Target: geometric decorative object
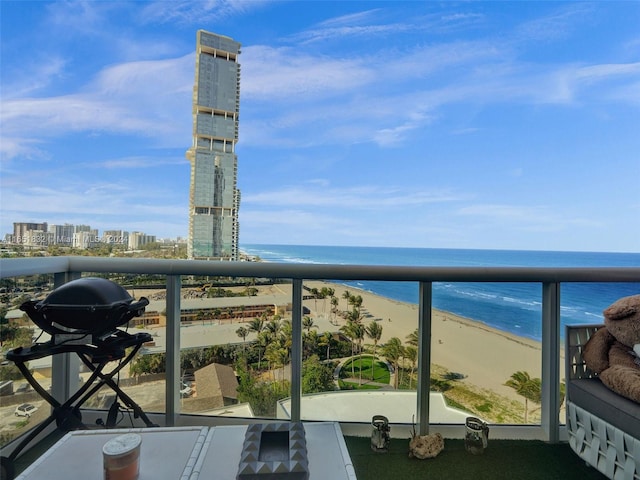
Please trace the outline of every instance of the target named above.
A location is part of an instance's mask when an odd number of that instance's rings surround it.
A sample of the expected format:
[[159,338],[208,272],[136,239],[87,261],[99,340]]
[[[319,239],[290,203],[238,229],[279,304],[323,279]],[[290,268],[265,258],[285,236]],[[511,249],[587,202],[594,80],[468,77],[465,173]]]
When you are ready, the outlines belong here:
[[301,422],[275,422],[277,423],[251,424],[247,427],[236,480],[307,480],[309,476],[307,450],[304,427]]

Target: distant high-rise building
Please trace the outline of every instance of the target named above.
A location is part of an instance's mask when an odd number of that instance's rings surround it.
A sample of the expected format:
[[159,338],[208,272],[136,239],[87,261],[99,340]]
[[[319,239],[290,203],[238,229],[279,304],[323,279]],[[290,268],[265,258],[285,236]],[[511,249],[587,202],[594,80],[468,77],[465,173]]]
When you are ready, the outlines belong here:
[[[97,229],[92,229],[86,225],[89,229],[80,228],[80,230],[76,225],[76,230],[73,235],[72,245],[74,248],[83,249],[93,248],[93,247],[97,246],[99,238]],[[85,227],[84,225],[79,227]]]
[[128,237],[128,250],[136,250],[143,246],[147,244],[156,242],[156,237],[152,235],[148,235],[144,233],[140,232],[131,232]]
[[129,232],[122,230],[104,230],[101,240],[103,243],[112,244],[119,244],[127,246],[128,242]]
[[13,242],[20,244],[28,244],[30,245],[34,243],[32,238],[30,238],[29,231],[41,231],[46,232],[48,229],[48,225],[46,222],[42,223],[24,222],[14,222],[13,225],[14,229],[13,238]]
[[197,34],[195,77],[193,96],[193,134],[192,145],[185,155],[191,164],[190,206],[189,219],[188,258],[226,260],[237,260],[239,232],[238,214],[240,199],[240,194],[237,188],[237,157],[235,153],[235,146],[238,139],[238,125],[240,82],[240,67],[238,60],[241,44],[228,37],[199,30]]
[[53,233],[53,244],[58,245],[67,246],[71,246],[73,242],[73,234],[75,233],[75,229],[74,225],[70,224],[66,224],[62,225],[49,225],[49,232]]

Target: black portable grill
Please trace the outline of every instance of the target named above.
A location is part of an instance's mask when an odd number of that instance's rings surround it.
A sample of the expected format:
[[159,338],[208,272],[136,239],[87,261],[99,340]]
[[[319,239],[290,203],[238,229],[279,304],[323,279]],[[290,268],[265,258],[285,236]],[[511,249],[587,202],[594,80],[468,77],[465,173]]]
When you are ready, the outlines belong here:
[[[155,426],[137,404],[123,392],[113,378],[124,366],[130,362],[144,343],[153,340],[149,333],[129,333],[119,328],[143,313],[149,302],[144,296],[136,302],[124,288],[113,282],[102,278],[86,277],[69,282],[51,292],[43,301],[25,301],[20,307],[39,328],[51,335],[51,340],[28,347],[19,347],[6,353],[6,358],[14,362],[29,383],[53,408],[51,416],[30,432],[8,458],[11,463],[25,447],[42,431],[55,420],[58,428],[64,431],[87,428],[81,421],[80,406],[106,384],[110,387],[127,407],[133,410],[135,419],[140,417],[148,427]],[[62,353],[76,353],[92,373],[87,381],[64,404],[58,401],[37,382],[27,367],[25,362]],[[103,372],[107,364],[115,360],[120,360],[119,364],[107,373]],[[133,347],[129,354],[125,353],[128,347]],[[107,427],[114,427],[107,422]]]
[[72,281],[58,288],[41,301],[32,300],[23,303],[19,308],[26,312],[35,324],[53,337],[57,335],[62,335],[64,339],[69,339],[68,335],[92,335],[94,339],[98,339],[115,331],[117,327],[125,324],[131,319],[142,314],[145,307],[149,302],[144,296],[136,303],[124,288],[114,282],[101,278],[88,277]]

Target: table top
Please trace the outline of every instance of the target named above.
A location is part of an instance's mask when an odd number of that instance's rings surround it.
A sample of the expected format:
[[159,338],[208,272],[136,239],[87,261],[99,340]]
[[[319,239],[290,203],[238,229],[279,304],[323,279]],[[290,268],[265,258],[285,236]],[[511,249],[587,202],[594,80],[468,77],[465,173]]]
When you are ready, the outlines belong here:
[[[355,473],[339,424],[335,422],[320,422],[316,423],[304,423],[305,435],[307,450],[309,474],[309,480],[356,480]],[[193,469],[190,480],[227,480],[236,478],[247,425],[221,426],[210,429],[199,459]]]
[[[106,442],[124,433],[136,432],[142,436],[139,480],[232,480],[236,478],[247,425],[242,425],[206,427],[199,426],[189,427],[143,428],[73,431],[68,433],[19,476],[15,480],[103,480],[103,463],[102,448]],[[310,480],[356,480],[355,472],[339,424],[335,422],[304,422]]]
[[208,427],[175,427],[173,428],[144,428],[72,431],[67,434],[20,475],[16,480],[100,480],[104,480],[102,447],[110,440],[124,433],[136,432],[142,436],[140,459],[140,473],[139,480],[154,480],[165,479],[188,480],[208,432]]

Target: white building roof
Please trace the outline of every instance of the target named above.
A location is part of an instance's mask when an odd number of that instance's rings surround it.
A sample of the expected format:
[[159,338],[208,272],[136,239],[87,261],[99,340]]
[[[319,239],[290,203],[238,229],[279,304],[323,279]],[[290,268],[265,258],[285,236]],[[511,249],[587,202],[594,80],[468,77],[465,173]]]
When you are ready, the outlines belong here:
[[[390,423],[405,424],[414,424],[417,404],[416,391],[375,390],[356,390],[354,391],[340,391],[303,395],[301,401],[301,420],[310,420],[369,423],[374,415],[383,415],[388,418]],[[451,424],[464,424],[466,419],[471,414],[447,406],[443,394],[436,392],[430,392],[429,417],[430,423]],[[279,401],[277,407],[277,419],[290,419],[291,399],[287,398]]]

